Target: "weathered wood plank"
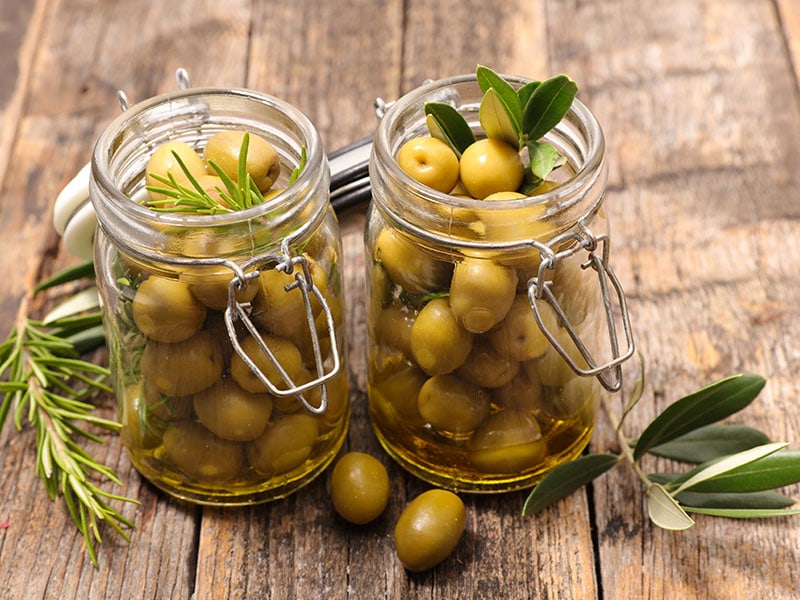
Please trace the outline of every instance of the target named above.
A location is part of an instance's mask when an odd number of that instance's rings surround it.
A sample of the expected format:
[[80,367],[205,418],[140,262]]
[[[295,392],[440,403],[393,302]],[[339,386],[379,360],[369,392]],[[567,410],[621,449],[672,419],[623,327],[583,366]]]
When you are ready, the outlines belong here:
[[[795,239],[800,231],[796,141],[800,125],[796,89],[771,2],[685,0],[667,4],[624,1],[551,5],[553,63],[583,83],[583,96],[604,123],[612,166],[611,189],[607,202],[614,235],[613,263],[626,286],[649,379],[645,399],[630,417],[627,429],[634,437],[657,412],[679,396],[724,375],[746,370],[762,373],[770,380],[758,403],[734,419],[760,426],[776,439],[800,440],[795,399],[800,388],[797,351],[800,250]],[[800,587],[796,570],[787,566],[800,560],[800,524],[795,520],[747,523],[698,517],[696,528],[680,535],[659,530],[647,521],[641,485],[629,472],[617,468],[595,485],[603,594],[610,598],[666,597],[760,598],[766,593],[779,598],[791,598]],[[606,426],[600,428],[593,445],[597,449],[617,447]],[[668,469],[667,461],[646,461],[646,469]]]

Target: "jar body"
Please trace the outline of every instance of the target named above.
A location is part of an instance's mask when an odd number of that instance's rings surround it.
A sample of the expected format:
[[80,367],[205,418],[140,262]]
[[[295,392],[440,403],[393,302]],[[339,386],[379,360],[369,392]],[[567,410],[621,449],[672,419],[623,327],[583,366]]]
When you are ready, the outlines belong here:
[[[448,195],[423,187],[400,171],[395,159],[397,149],[410,138],[427,134],[422,106],[427,100],[451,101],[480,137],[477,114],[482,92],[473,78],[463,77],[433,83],[400,100],[385,114],[376,135],[370,167],[373,196],[365,237],[368,287],[369,371],[369,406],[374,429],[384,448],[408,471],[436,485],[474,492],[510,491],[534,485],[550,468],[579,456],[591,437],[603,388],[595,377],[578,375],[549,340],[537,321],[537,315],[561,347],[581,369],[590,366],[568,333],[567,323],[593,358],[606,357],[601,339],[606,321],[602,295],[595,270],[583,268],[587,257],[580,236],[590,228],[592,236],[606,238],[608,225],[602,203],[606,178],[601,131],[587,110],[580,104],[548,138],[568,158],[556,187],[538,196],[492,203]],[[555,304],[533,297],[540,279],[555,299]],[[544,257],[558,254],[552,268],[541,266]]]
[[[317,134],[301,114],[276,99],[238,90],[189,90],[134,106],[112,123],[96,144],[90,190],[99,225],[95,241],[95,263],[123,443],[136,469],[158,487],[179,498],[199,503],[226,505],[250,504],[284,497],[311,481],[332,461],[346,435],[349,412],[343,319],[340,238],[336,218],[328,201],[328,170]],[[221,216],[155,212],[142,205],[145,163],[153,150],[165,141],[182,140],[201,151],[210,135],[225,129],[245,130],[264,137],[277,149],[285,174],[298,165],[303,147],[309,159],[295,183],[262,204]],[[298,287],[286,290],[299,273],[314,286],[307,295]],[[284,376],[259,345],[260,338],[284,371]],[[289,176],[284,174],[276,185],[285,187]]]

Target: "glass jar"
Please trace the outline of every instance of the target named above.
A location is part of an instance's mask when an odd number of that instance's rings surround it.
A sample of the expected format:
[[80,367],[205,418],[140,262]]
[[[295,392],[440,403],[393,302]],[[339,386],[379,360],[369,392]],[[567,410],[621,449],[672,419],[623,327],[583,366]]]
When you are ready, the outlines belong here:
[[[634,353],[623,292],[608,263],[608,223],[603,205],[607,176],[602,130],[591,112],[577,100],[559,125],[544,137],[566,157],[566,164],[552,173],[556,179],[526,198],[491,202],[438,192],[415,181],[399,168],[395,155],[406,140],[428,134],[423,106],[427,101],[448,102],[463,115],[477,137],[482,137],[478,116],[482,92],[473,75],[436,81],[410,92],[387,109],[376,131],[370,165],[372,199],[365,235],[368,288],[369,371],[368,398],[373,427],[384,449],[408,471],[436,485],[471,492],[499,492],[531,487],[551,468],[578,456],[590,440],[601,394],[620,389],[621,363]],[[622,307],[626,347],[619,341],[617,307]],[[525,84],[525,79],[507,78],[515,88]]]
[[[90,194],[99,225],[95,241],[95,263],[123,443],[136,469],[159,488],[179,498],[203,504],[236,505],[274,500],[292,493],[321,473],[335,456],[346,435],[349,413],[342,298],[341,243],[337,220],[329,202],[329,170],[318,132],[304,115],[283,101],[246,90],[222,89],[191,89],[152,98],[127,109],[100,135],[93,153]],[[238,211],[214,214],[158,212],[146,206],[145,167],[154,150],[166,141],[183,141],[202,154],[207,139],[223,130],[246,131],[270,141],[278,155],[282,173],[263,203]],[[290,173],[302,164],[298,178],[289,185]]]

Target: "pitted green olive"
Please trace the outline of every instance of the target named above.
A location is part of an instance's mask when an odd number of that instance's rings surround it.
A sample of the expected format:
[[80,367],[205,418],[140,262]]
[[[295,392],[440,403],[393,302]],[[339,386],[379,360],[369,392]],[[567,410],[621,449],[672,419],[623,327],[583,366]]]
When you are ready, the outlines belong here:
[[576,376],[562,387],[546,387],[542,395],[541,406],[546,414],[562,420],[574,419],[578,417],[589,417],[579,419],[587,424],[592,423],[601,392],[600,384],[595,377],[587,376]]
[[390,488],[387,470],[381,462],[371,455],[358,452],[350,452],[343,455],[336,463],[331,473],[330,488],[331,500],[335,510],[343,519],[356,524],[366,524],[378,518],[383,512],[388,502]]
[[491,260],[476,258],[467,258],[455,265],[450,288],[450,305],[454,313],[464,328],[473,333],[484,333],[502,320],[510,308],[516,294],[517,276],[513,269],[499,265]]
[[464,532],[466,525],[466,509],[460,498],[452,492],[438,489],[433,489],[421,494],[409,503],[400,515],[394,530],[394,539],[397,556],[406,569],[416,572],[430,569],[444,560],[454,551]]
[[495,192],[516,191],[522,182],[524,173],[524,168],[518,150],[505,142],[495,138],[484,138],[473,143],[464,150],[459,162],[459,171],[460,179],[464,187],[473,198],[483,199]]
[[474,335],[462,327],[453,313],[446,298],[436,298],[429,301],[418,315],[411,329],[411,348],[413,357],[421,369],[430,375],[439,375],[451,372],[463,363],[472,350]]
[[171,396],[190,396],[212,385],[221,377],[223,369],[223,358],[221,349],[207,330],[201,330],[189,339],[171,344],[149,341],[142,354],[140,361],[140,369],[142,377],[155,387],[159,392]]
[[520,369],[520,363],[497,352],[484,336],[479,336],[475,341],[472,351],[463,364],[456,370],[456,374],[464,380],[484,388],[497,388],[506,384],[516,376]]
[[[263,193],[270,189],[279,177],[281,170],[279,157],[272,144],[260,136],[250,133],[249,138],[246,162],[246,170],[253,179],[259,190]],[[213,160],[234,182],[238,182],[238,166],[240,153],[245,131],[226,130],[215,134],[207,141],[204,154],[206,162],[210,164]],[[209,172],[213,171],[209,165]]]
[[[292,380],[296,379],[304,368],[301,354],[297,347],[289,339],[267,335],[261,335],[262,341],[271,352],[280,366]],[[268,356],[262,350],[257,340],[249,336],[240,342],[241,349],[253,362],[270,383],[280,390],[289,388],[279,371]],[[250,368],[238,353],[232,356],[230,366],[231,377],[244,389],[252,393],[268,392],[269,388]]]
[[[547,208],[546,204],[535,204],[531,205],[531,201],[499,205],[499,203],[511,200],[520,200],[528,197],[515,192],[501,192],[491,194],[484,199],[487,208],[477,210],[477,216],[484,227],[486,240],[498,242],[527,242],[532,239],[542,242],[548,241],[553,236],[554,226],[546,220]],[[527,250],[522,252],[509,253],[502,258],[502,264],[513,267],[528,268],[533,264],[531,259],[539,261],[539,251]]]
[[302,464],[310,455],[318,437],[318,429],[317,420],[309,414],[302,412],[281,417],[269,424],[261,436],[251,442],[247,443],[247,456],[252,467],[261,474],[268,476],[274,476],[289,472]]
[[188,286],[180,281],[157,276],[150,276],[139,285],[132,302],[132,312],[134,321],[141,332],[154,341],[169,343],[182,341],[194,335],[202,326],[207,314],[206,307],[193,296]]
[[427,380],[420,390],[418,398],[418,410],[423,419],[435,429],[450,433],[458,434],[473,431],[490,413],[490,399],[485,390],[473,384],[464,381],[452,374],[447,374],[433,377]]
[[269,420],[272,410],[272,399],[267,393],[254,394],[246,391],[229,378],[223,377],[214,385],[198,393],[193,396],[193,406],[199,422],[220,438],[235,441],[250,441],[259,436],[264,430]]
[[[295,273],[302,273],[302,267],[296,266],[292,273],[288,273],[274,269],[266,269],[261,272],[258,279],[259,291],[253,300],[252,318],[274,335],[288,338],[299,328],[307,328],[307,318],[303,295],[298,286],[287,291],[286,287],[295,283]],[[324,269],[314,260],[307,256],[309,269],[313,285],[325,296],[327,291],[327,276]],[[317,316],[323,308],[312,292],[308,292],[313,315]]]
[[[192,186],[175,156],[177,154],[194,177],[198,178],[207,174],[206,166],[202,159],[193,148],[184,142],[178,141],[171,141],[160,145],[150,157],[145,168],[146,185],[159,188],[168,188],[169,186],[157,180],[154,175],[168,179],[171,174],[178,183],[187,187]],[[149,192],[151,200],[163,201],[168,200],[168,196],[155,192]]]
[[459,160],[451,148],[444,142],[436,138],[425,136],[410,139],[402,145],[397,154],[397,161],[400,168],[408,175],[422,184],[444,193],[451,191],[459,180]]
[[492,415],[472,434],[467,445],[470,460],[475,467],[484,472],[514,474],[536,466],[545,458],[547,451],[547,443],[542,435],[540,426],[534,417],[525,412],[518,411],[503,410]]
[[[489,334],[489,339],[492,345],[500,355],[522,362],[543,355],[550,345],[548,340],[540,328],[533,313],[527,294],[521,294],[516,296],[504,320],[494,329]],[[538,305],[544,323],[552,332],[557,324],[557,317],[554,310],[548,303],[540,301]]]
[[386,227],[380,231],[375,242],[374,259],[380,263],[386,271],[393,282],[399,285],[411,294],[422,294],[446,289],[451,272],[451,265],[445,261],[440,261],[393,230]]
[[190,421],[180,421],[170,424],[164,433],[163,439],[165,454],[179,469],[191,477],[201,482],[223,483],[232,479],[240,473],[243,467],[244,449],[242,444],[219,438],[198,423]]
[[523,368],[519,370],[516,376],[504,385],[491,390],[493,399],[497,405],[504,409],[508,409],[531,412],[539,410],[543,391],[542,385],[533,373]]

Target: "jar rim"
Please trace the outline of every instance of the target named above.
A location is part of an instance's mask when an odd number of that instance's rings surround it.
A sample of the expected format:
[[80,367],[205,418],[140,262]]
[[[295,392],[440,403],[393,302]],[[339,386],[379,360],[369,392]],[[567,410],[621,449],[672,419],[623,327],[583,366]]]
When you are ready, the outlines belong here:
[[[302,111],[285,101],[271,95],[244,88],[196,87],[155,95],[129,107],[111,121],[100,134],[94,146],[91,163],[91,179],[114,204],[114,209],[122,211],[126,216],[142,222],[158,218],[160,224],[180,227],[217,226],[237,223],[262,216],[272,210],[288,205],[294,197],[308,195],[309,189],[314,189],[327,174],[327,160],[324,154],[321,137],[311,121]],[[295,125],[306,150],[306,164],[295,181],[288,187],[264,202],[246,209],[226,213],[208,214],[193,214],[181,212],[157,212],[139,203],[119,189],[112,177],[109,168],[113,154],[120,142],[119,135],[144,115],[166,107],[165,117],[178,116],[180,107],[188,107],[192,102],[225,97],[242,99],[282,114]],[[97,214],[102,213],[96,205],[95,195],[91,194]],[[141,130],[142,142],[147,141]]]
[[[569,178],[548,191],[522,199],[516,199],[492,201],[493,208],[499,211],[512,210],[521,206],[557,206],[559,211],[575,205],[581,198],[581,190],[593,187],[598,178],[604,176],[605,138],[599,122],[586,105],[576,98],[564,119],[553,130],[560,133],[568,133],[568,126],[575,125],[580,127],[586,143],[586,151],[575,171]],[[373,161],[388,165],[396,162],[392,146],[392,127],[405,113],[422,113],[423,102],[444,95],[448,100],[446,90],[467,84],[477,84],[477,76],[473,73],[454,76],[427,82],[405,94],[387,108],[376,129],[373,144]],[[475,209],[485,207],[484,200],[455,196],[429,188],[398,168],[392,170],[391,177],[402,187],[413,191],[414,195],[434,205],[443,205],[455,209]],[[501,76],[513,86],[518,87],[532,81],[527,78],[510,75]],[[583,213],[590,213],[595,207],[591,206]]]

